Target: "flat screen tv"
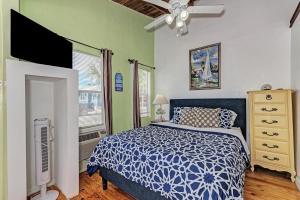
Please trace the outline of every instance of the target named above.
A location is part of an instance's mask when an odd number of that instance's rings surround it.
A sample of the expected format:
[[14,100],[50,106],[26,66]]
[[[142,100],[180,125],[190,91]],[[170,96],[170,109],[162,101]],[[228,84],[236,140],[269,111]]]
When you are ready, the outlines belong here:
[[15,11],[11,9],[11,56],[24,60],[36,63],[49,65],[67,68],[72,68],[72,43],[64,38],[49,30],[35,22]]

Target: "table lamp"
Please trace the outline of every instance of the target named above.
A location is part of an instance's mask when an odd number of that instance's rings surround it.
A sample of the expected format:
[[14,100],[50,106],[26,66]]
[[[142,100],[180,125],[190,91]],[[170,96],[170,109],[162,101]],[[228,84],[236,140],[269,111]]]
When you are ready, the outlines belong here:
[[159,119],[162,123],[163,119],[164,121],[163,116],[165,113],[164,108],[163,110],[162,105],[168,104],[169,103],[167,98],[165,96],[161,95],[158,94],[158,96],[157,94],[153,102],[154,105],[159,105],[159,107],[156,112],[157,115],[160,115],[160,119]]

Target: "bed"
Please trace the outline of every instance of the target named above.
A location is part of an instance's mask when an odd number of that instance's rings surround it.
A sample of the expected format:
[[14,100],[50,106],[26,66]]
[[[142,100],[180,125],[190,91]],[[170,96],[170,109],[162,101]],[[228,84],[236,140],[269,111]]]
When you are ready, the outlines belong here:
[[109,181],[138,200],[187,199],[242,199],[245,173],[249,160],[249,151],[245,140],[246,136],[246,99],[172,99],[170,102],[170,119],[172,119],[174,114],[173,109],[176,107],[191,107],[224,108],[232,110],[238,114],[233,129],[209,128],[195,128],[167,122],[152,124],[148,126],[123,132],[103,139],[99,143],[91,156],[87,172],[91,175],[99,170],[102,177],[104,191],[107,187],[107,181]]

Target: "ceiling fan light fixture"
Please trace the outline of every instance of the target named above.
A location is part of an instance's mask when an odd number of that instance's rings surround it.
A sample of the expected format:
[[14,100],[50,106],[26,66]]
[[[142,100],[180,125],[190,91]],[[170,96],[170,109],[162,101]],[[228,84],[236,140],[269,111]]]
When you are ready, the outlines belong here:
[[[148,31],[150,30],[154,30],[161,25],[165,23],[169,24],[167,25],[175,24],[177,32],[177,35],[186,35],[188,32],[188,28],[187,26],[189,17],[195,14],[221,14],[224,10],[224,5],[197,5],[199,4],[191,5],[188,3],[192,0],[141,0],[150,3],[169,11],[169,12],[162,15],[158,17],[153,21],[144,27],[144,29]],[[171,25],[170,28],[174,28]]]
[[170,25],[171,25],[174,19],[174,18],[170,13],[166,18],[166,23]]
[[188,11],[184,9],[184,11],[183,9],[180,13],[180,18],[182,21],[186,21],[187,20],[189,16],[189,12]]
[[[179,28],[183,27],[184,26],[184,22],[181,20],[177,20],[176,23],[176,27]],[[178,18],[177,17],[177,19],[178,19]]]
[[179,28],[183,27],[184,23],[182,20],[177,17],[176,23],[176,27]]

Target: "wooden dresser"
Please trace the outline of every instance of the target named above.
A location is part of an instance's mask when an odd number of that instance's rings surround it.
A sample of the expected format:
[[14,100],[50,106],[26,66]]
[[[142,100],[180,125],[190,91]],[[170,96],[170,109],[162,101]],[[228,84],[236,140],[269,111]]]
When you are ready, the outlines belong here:
[[296,174],[295,170],[294,155],[294,142],[293,125],[292,102],[292,90],[269,90],[267,91],[252,91],[248,92],[249,102],[249,109],[250,113],[249,117],[250,121],[251,157],[251,170],[254,171],[254,166],[258,165],[272,170],[289,172],[291,175],[291,179],[294,183]]

